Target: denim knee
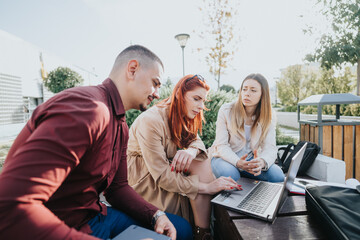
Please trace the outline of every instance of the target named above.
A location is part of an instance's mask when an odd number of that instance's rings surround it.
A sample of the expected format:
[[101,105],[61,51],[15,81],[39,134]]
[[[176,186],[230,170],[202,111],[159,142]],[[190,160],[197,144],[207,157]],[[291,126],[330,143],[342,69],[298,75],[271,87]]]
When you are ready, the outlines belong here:
[[211,165],[214,175],[218,178],[222,176],[227,177],[229,177],[230,176],[233,180],[238,181],[236,180],[240,179],[240,173],[238,169],[234,166],[226,161],[220,158],[214,158],[216,157],[212,158]]
[[193,238],[192,228],[189,222],[183,218],[174,214],[166,213],[167,216],[174,226],[176,230],[177,234],[177,235],[176,239],[183,240],[192,240]]
[[272,182],[283,182],[284,180],[284,174],[280,167],[278,165],[274,164],[268,169],[267,174],[267,181]]

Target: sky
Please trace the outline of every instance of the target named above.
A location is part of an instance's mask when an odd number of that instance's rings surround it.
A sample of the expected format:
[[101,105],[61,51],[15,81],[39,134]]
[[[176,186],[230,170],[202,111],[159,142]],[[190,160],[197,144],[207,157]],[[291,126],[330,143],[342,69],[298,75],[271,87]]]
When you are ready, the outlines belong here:
[[[163,61],[165,68],[163,83],[169,76],[174,82],[182,77],[182,54],[180,46],[174,36],[180,33],[189,33],[190,37],[185,48],[185,74],[200,74],[204,76],[211,87],[216,89],[217,85],[210,73],[203,54],[199,53],[196,49],[204,45],[204,41],[198,35],[204,28],[202,13],[198,8],[203,6],[203,0],[49,0],[0,0],[0,29],[19,37],[39,47],[47,52],[91,71],[95,70],[100,84],[108,75],[116,57],[122,50],[131,44],[140,44],[146,46],[158,55]],[[319,38],[318,32],[311,36],[303,33],[307,25],[315,26],[319,29],[326,29],[328,24],[318,10],[315,0],[229,0],[238,2],[238,14],[235,27],[239,38],[238,47],[231,65],[222,76],[221,84],[230,84],[238,90],[243,79],[250,73],[261,73],[268,79],[270,86],[274,86],[276,80],[280,75],[280,70],[295,64],[302,64],[306,54],[313,52],[317,45]]]

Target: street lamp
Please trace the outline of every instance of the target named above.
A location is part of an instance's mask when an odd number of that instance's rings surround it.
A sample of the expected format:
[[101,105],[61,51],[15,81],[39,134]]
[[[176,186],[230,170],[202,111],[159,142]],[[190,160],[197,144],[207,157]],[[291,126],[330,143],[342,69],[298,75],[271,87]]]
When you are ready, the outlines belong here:
[[183,33],[181,34],[177,34],[175,37],[179,42],[181,49],[182,47],[182,51],[183,67],[183,76],[185,75],[184,60],[184,49],[186,45],[187,41],[190,36],[191,35]]

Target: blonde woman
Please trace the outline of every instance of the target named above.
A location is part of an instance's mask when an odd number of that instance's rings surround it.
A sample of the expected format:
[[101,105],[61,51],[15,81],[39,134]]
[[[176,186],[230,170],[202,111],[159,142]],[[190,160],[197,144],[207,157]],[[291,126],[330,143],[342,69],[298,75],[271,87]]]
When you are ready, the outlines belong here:
[[[284,175],[281,169],[274,162],[276,158],[277,151],[275,135],[275,121],[270,102],[269,88],[267,80],[260,74],[250,74],[244,80],[241,87],[238,99],[236,102],[225,104],[220,108],[216,125],[216,138],[212,146],[209,151],[212,169],[216,177],[225,176],[229,176],[236,181],[241,177],[247,177],[265,181],[276,182],[280,182],[284,180]],[[255,155],[251,161],[247,159],[248,155],[252,153]]]

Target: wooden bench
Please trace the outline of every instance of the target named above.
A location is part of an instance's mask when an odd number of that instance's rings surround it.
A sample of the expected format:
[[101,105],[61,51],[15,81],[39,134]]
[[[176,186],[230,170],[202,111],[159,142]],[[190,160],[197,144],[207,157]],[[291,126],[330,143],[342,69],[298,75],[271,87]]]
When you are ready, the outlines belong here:
[[297,195],[292,196],[288,196],[280,210],[277,218],[273,224],[258,219],[225,209],[224,207],[217,205],[213,205],[214,207],[212,226],[214,231],[215,240],[237,240],[243,239],[247,240],[260,239],[272,239],[276,240],[289,239],[327,239],[320,227],[308,213],[305,204],[305,196]]

